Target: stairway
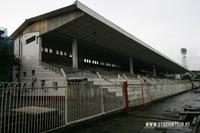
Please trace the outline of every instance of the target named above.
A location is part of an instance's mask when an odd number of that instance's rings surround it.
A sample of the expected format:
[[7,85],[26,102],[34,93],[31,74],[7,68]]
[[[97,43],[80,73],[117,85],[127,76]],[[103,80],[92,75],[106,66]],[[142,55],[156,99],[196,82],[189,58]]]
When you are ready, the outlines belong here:
[[[41,62],[37,67],[33,66],[35,67],[29,66],[21,66],[21,81],[24,82],[33,82],[31,81],[36,80],[36,82],[45,81],[47,83],[59,82],[58,83],[58,85],[63,85],[64,82],[65,84],[66,78],[67,77],[64,77],[61,71],[61,69],[55,67],[50,65],[43,62]],[[33,76],[33,72],[34,70],[34,74]]]

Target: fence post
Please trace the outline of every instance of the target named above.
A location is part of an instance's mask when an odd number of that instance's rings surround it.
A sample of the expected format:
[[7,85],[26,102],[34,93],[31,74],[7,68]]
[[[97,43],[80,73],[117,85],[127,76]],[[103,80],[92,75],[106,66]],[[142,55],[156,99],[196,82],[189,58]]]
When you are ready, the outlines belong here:
[[124,83],[123,81],[123,88],[124,98],[125,108],[127,112],[130,111],[128,97],[128,85],[126,80]]
[[104,88],[101,88],[101,110],[103,114],[104,112]]
[[68,109],[67,105],[69,105],[67,103],[68,99],[67,101],[68,91],[68,83],[69,82],[65,81],[65,94],[64,99],[65,97],[64,101],[65,99],[65,125],[69,124],[68,123],[68,115],[67,117],[68,113]]
[[142,104],[144,105],[145,104],[144,91],[144,84],[145,83],[141,82],[141,87],[142,99]]

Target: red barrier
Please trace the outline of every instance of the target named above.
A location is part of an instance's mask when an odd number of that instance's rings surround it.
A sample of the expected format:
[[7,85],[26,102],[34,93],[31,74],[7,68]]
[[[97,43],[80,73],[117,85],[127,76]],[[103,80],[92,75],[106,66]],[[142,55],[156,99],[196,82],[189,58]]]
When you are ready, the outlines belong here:
[[130,111],[128,97],[128,86],[127,81],[123,83],[123,89],[124,95],[125,107],[127,112]]

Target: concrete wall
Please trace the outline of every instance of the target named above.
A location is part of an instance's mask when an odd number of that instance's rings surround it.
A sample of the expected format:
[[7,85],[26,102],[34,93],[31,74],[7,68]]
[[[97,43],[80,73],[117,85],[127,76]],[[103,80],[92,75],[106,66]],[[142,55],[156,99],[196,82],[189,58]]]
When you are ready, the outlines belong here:
[[[21,75],[20,76],[20,81],[25,82],[31,82],[33,79],[32,70],[35,70],[35,77],[36,77],[38,81],[44,80],[48,80],[54,78],[55,80],[55,78],[59,79],[60,77],[61,79],[64,78],[60,75],[48,70],[46,70],[40,65],[41,55],[41,41],[38,36],[39,36],[39,32],[31,32],[33,33],[28,33],[22,36],[20,36],[20,40],[19,41],[19,37],[15,40],[14,45],[14,53],[16,57],[20,59],[20,70],[19,70],[18,66],[16,66],[14,67],[13,76],[13,80],[16,81],[17,81],[16,73],[17,74]],[[30,39],[31,37],[35,37],[35,40],[34,40],[29,43],[27,43],[27,39]],[[20,74],[18,73],[20,72]],[[25,76],[24,74],[25,72]]]
[[[21,66],[32,67],[39,67],[40,55],[41,54],[40,50],[41,44],[39,38],[38,40],[39,32],[34,32],[32,33],[28,33],[22,36],[19,36],[16,40],[15,38],[14,45],[14,56],[15,54],[16,58],[19,58]],[[16,74],[19,73],[19,69],[18,66],[16,67],[14,67],[13,74],[13,78],[15,82],[16,80]],[[29,40],[31,37],[35,37],[35,40],[31,41],[30,43],[26,43],[28,38]],[[22,67],[20,67],[20,71],[22,72],[24,71]]]
[[[39,33],[40,32],[31,32],[33,33],[28,33],[15,39],[14,44],[14,55],[21,60],[21,63],[26,66],[38,66],[38,64],[40,57],[40,40],[38,39]],[[27,44],[26,45],[26,40],[34,36],[35,36],[35,40]]]
[[[21,38],[22,46],[22,64],[25,66],[37,66],[39,65],[40,55],[41,51],[40,53],[40,40],[38,39],[39,33],[40,32],[34,32],[36,33],[32,32],[34,33],[28,33],[22,36],[24,37]],[[26,45],[26,40],[34,36],[37,38],[35,40],[27,44]]]

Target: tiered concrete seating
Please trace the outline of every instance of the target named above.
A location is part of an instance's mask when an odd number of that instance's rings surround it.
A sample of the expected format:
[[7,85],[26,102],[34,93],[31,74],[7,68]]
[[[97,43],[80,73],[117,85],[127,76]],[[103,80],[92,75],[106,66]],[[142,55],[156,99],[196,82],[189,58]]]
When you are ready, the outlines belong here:
[[[37,82],[40,81],[45,80],[45,82],[58,82],[58,84],[63,84],[66,80],[66,78],[60,73],[62,72],[58,72],[51,69],[46,66],[44,67],[43,65],[40,65],[36,66],[21,66],[21,81],[24,82],[31,82],[35,79]],[[35,76],[32,75],[32,70],[36,71],[35,72]]]

